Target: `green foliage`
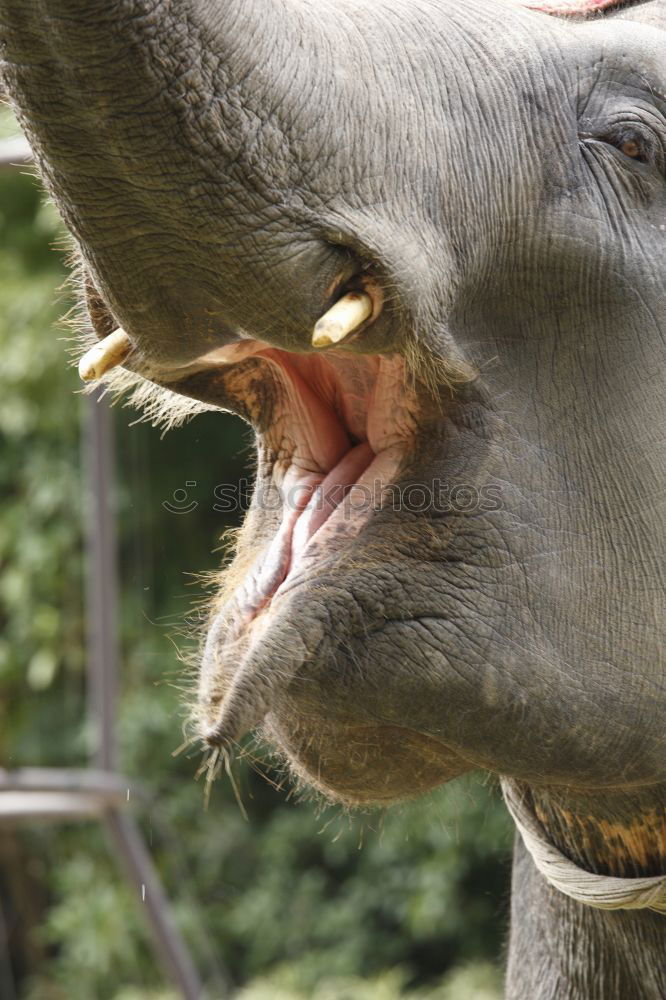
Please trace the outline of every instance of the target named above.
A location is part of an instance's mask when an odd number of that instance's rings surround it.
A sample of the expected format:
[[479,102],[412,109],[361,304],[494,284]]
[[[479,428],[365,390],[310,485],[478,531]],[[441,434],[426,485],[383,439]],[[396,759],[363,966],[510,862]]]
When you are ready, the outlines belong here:
[[[233,521],[215,511],[214,486],[248,474],[248,436],[237,420],[210,413],[163,438],[146,426],[130,426],[135,415],[116,408],[121,575],[122,688],[119,729],[123,772],[145,783],[149,800],[134,807],[175,908],[176,916],[215,998],[233,994],[240,1000],[495,1000],[499,995],[497,964],[505,925],[510,827],[495,790],[470,777],[423,800],[382,814],[351,817],[336,809],[290,800],[262,778],[246,759],[234,766],[248,819],[244,820],[228,778],[218,783],[206,812],[202,783],[194,781],[198,758],[171,755],[182,741],[183,690],[189,683],[174,646],[189,648],[182,624],[199,590],[187,574],[216,567],[220,537]],[[63,307],[54,304],[64,265],[50,246],[62,238],[53,210],[42,205],[35,182],[23,175],[0,175],[0,412],[2,515],[0,522],[0,679],[1,765],[81,765],[85,758],[83,562],[78,383],[54,320]],[[0,837],[1,892],[7,912],[17,914],[12,933],[15,970],[24,1000],[171,1000],[147,938],[138,888],[125,885],[99,828],[88,823],[61,828],[32,826]],[[183,487],[198,507],[189,514],[174,513],[163,506]]]
[[420,989],[411,990],[406,985],[405,971],[399,968],[390,969],[370,979],[325,977],[314,987],[314,991],[303,991],[297,985],[300,979],[300,971],[298,967],[283,966],[270,977],[259,979],[237,993],[236,1000],[501,1000],[501,978],[496,967],[486,961],[462,966],[445,975],[438,984]]
[[374,975],[389,966],[401,964],[416,983],[439,973],[452,962],[494,952],[499,948],[498,898],[502,894],[505,873],[497,864],[497,845],[506,842],[507,825],[489,793],[475,782],[465,781],[439,791],[427,799],[374,816],[349,818],[330,808],[317,815],[309,802],[270,815],[268,835],[245,839],[244,852],[235,855],[235,893],[227,905],[227,924],[244,953],[244,965],[252,975],[278,963],[299,961],[301,980],[308,989],[314,989],[322,970],[334,976]]
[[43,206],[36,182],[26,176],[0,175],[0,346],[3,362],[0,368],[0,490],[3,500],[0,528],[0,746],[4,761],[13,764],[68,763],[79,756],[83,630],[81,591],[81,511],[78,463],[78,404],[71,392],[76,382],[67,364],[66,348],[55,325],[59,310],[55,294],[64,277],[61,259],[47,248],[60,233],[54,211]]
[[50,963],[47,977],[36,978],[29,995],[35,1000],[65,1000],[75,995],[82,998],[115,996],[129,970],[135,977],[148,957],[140,926],[139,915],[128,887],[119,881],[109,865],[108,855],[103,854],[95,833],[88,843],[85,853],[74,843],[75,854],[56,866],[52,878],[51,888],[57,901],[48,911],[38,935],[46,946],[57,950],[58,959]]

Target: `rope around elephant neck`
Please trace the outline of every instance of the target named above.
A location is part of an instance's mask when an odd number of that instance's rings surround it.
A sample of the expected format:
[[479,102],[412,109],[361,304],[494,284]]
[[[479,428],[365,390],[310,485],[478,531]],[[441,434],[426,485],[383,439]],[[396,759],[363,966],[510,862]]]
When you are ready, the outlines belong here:
[[547,840],[543,827],[528,806],[518,786],[509,779],[503,778],[501,782],[504,799],[520,833],[523,841],[537,868],[550,885],[578,902],[597,908],[610,910],[623,909],[650,909],[666,915],[666,876],[627,878],[596,875],[581,868],[572,862]]

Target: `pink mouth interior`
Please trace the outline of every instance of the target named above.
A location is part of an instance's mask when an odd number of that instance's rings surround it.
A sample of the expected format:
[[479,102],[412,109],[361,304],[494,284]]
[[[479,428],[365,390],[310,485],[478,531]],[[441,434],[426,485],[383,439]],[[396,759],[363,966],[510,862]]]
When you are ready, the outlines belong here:
[[333,351],[314,354],[292,354],[255,340],[244,340],[201,358],[207,364],[231,366],[252,357],[265,361],[267,377],[278,387],[270,426],[265,435],[266,450],[275,455],[272,478],[282,501],[282,518],[276,534],[258,558],[233,599],[231,638],[236,638],[322,560],[355,538],[380,504],[385,487],[394,480],[415,430],[413,396],[405,389],[404,362],[400,356],[372,356]]

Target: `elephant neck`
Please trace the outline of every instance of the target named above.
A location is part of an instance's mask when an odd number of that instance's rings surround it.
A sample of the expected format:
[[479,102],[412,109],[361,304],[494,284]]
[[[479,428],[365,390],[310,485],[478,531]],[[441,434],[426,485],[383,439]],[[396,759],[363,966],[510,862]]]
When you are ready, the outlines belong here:
[[503,781],[505,799],[519,827],[514,854],[511,927],[506,1000],[608,1000],[612,997],[641,1000],[659,1000],[666,995],[666,861],[665,787],[590,795],[557,788],[536,788],[517,782]]
[[649,909],[608,911],[594,908],[571,898],[552,886],[537,869],[521,838],[517,834],[514,855],[510,939],[505,1000],[612,1000],[662,1000],[666,995],[666,916]]

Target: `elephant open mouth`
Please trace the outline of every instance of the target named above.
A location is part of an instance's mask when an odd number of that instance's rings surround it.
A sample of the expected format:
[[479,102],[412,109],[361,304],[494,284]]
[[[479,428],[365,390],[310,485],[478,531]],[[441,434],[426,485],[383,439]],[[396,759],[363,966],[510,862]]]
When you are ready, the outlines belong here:
[[[370,582],[392,577],[386,546],[399,521],[408,524],[417,554],[432,534],[430,509],[412,510],[406,497],[424,453],[443,437],[454,399],[452,392],[432,392],[432,378],[469,378],[461,363],[432,358],[426,370],[425,357],[405,348],[375,352],[371,343],[379,310],[366,309],[366,317],[337,342],[322,342],[321,322],[365,293],[352,291],[340,297],[317,325],[311,342],[288,348],[235,330],[224,341],[183,364],[149,359],[122,331],[107,335],[111,317],[96,330],[106,337],[81,362],[96,378],[105,365],[121,363],[171,391],[243,416],[256,430],[258,469],[252,503],[237,543],[234,560],[223,572],[209,617],[196,704],[196,730],[208,746],[228,748],[258,726],[306,783],[346,802],[386,802],[411,795],[413,782],[428,789],[470,767],[439,735],[434,739],[405,718],[404,703],[412,696],[395,684],[389,705],[372,694],[373,709],[358,709],[364,699],[357,685],[373,684],[371,672],[358,670],[359,657],[374,654],[368,633],[392,629],[396,614],[387,598],[379,600]],[[388,753],[393,767],[385,770]]]
[[356,537],[376,509],[381,507],[387,488],[394,483],[416,433],[418,404],[416,394],[409,386],[402,356],[356,355],[350,353],[294,354],[255,340],[247,340],[212,353],[206,362],[231,367],[223,374],[234,382],[234,393],[241,397],[243,408],[253,410],[253,422],[263,428],[258,445],[270,472],[266,488],[259,489],[254,503],[264,515],[279,515],[273,537],[259,554],[235,596],[237,610],[232,634],[236,639],[270,609],[272,602],[307,577],[308,568]]
[[[195,360],[193,374],[179,378],[176,388],[242,413],[257,430],[258,471],[252,505],[239,538],[235,560],[224,574],[211,612],[202,665],[196,714],[199,732],[208,745],[228,747],[253,727],[262,726],[272,745],[282,748],[295,773],[322,791],[348,802],[386,802],[407,796],[410,781],[429,788],[470,766],[441,743],[377,711],[359,713],[344,674],[354,659],[347,636],[324,622],[332,606],[352,599],[359,573],[378,574],[391,520],[399,515],[415,454],[443,415],[441,399],[435,403],[402,354],[363,354],[348,346],[317,351],[291,352],[253,338],[242,338]],[[319,674],[336,674],[340,682],[336,696],[321,698]],[[305,640],[320,635],[331,650]],[[385,766],[388,748],[394,763],[389,773]],[[428,520],[421,510],[416,516],[421,523]]]
[[[396,489],[400,471],[413,448],[419,427],[425,423],[424,406],[414,378],[401,354],[360,353],[359,340],[382,312],[383,296],[376,285],[366,283],[358,290],[341,295],[315,328],[310,351],[291,351],[236,330],[233,342],[211,349],[185,365],[148,374],[159,383],[243,415],[258,432],[257,447],[265,472],[255,493],[254,508],[269,529],[255,550],[257,555],[227,601],[228,627],[224,645],[230,649],[264,627],[272,615],[273,604],[294,588],[306,582],[314,567],[355,539],[377,509],[381,509],[389,489]],[[95,378],[121,361],[137,362],[134,345],[121,329],[103,338],[81,361],[82,378]],[[138,359],[138,369],[146,369],[145,359]],[[106,326],[113,320],[105,310]]]

